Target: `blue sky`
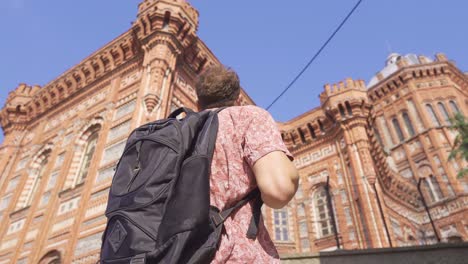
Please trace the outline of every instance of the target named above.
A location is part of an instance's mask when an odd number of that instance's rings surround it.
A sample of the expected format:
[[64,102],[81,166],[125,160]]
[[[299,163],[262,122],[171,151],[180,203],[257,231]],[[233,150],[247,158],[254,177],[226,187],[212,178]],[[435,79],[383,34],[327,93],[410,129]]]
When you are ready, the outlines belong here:
[[[270,111],[277,121],[286,121],[319,105],[318,96],[326,83],[335,83],[347,77],[368,80],[383,67],[386,58],[390,52],[423,54],[433,57],[436,52],[443,52],[464,71],[468,71],[466,20],[467,0],[378,0],[365,0],[341,31],[304,75]],[[308,61],[356,2],[352,0],[332,0],[322,1],[300,0],[291,1],[243,0],[231,1],[194,0],[190,1],[200,12],[199,36],[222,62],[238,71],[243,86],[258,105],[265,107],[282,91]],[[138,1],[94,0],[65,1],[1,0],[0,5],[0,30],[2,37],[0,44],[0,106],[4,105],[7,94],[21,82],[44,85],[129,28],[136,15]],[[0,143],[4,137],[0,132]]]

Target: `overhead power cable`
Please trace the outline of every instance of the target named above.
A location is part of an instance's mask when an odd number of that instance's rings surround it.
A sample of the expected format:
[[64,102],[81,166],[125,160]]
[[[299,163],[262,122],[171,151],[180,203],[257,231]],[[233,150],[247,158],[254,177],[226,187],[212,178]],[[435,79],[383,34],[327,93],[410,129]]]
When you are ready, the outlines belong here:
[[358,7],[361,4],[362,0],[359,0],[350,11],[335,30],[320,48],[306,65],[292,81],[281,93],[280,95],[276,97],[273,101],[266,109],[267,110],[268,110],[286,93],[294,84],[309,67],[320,54],[329,43],[340,30],[347,21]]

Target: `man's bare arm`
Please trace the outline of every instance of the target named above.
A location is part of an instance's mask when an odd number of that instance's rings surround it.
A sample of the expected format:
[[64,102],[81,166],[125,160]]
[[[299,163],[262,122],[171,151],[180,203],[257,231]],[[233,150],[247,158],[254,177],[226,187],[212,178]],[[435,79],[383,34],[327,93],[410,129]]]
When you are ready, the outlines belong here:
[[262,198],[266,205],[272,208],[278,209],[284,207],[293,197],[298,187],[299,176],[296,168],[283,151],[274,151],[264,156],[256,161],[253,167],[253,171],[255,175],[259,189],[260,189]]

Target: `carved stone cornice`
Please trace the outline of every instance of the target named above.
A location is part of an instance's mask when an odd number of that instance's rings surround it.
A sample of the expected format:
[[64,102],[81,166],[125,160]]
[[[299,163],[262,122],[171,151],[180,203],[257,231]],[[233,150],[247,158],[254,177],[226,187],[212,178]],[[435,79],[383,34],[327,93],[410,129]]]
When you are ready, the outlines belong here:
[[448,76],[455,83],[462,88],[461,91],[468,91],[468,77],[460,71],[456,66],[445,58],[438,57],[437,61],[429,63],[412,65],[408,66],[404,65],[395,72],[379,82],[379,83],[369,89],[367,93],[369,97],[373,102],[378,101],[395,90],[402,88],[405,84],[411,80],[417,80],[426,78],[429,76]]
[[[9,133],[12,129],[20,129],[25,127],[27,123],[39,118],[53,109],[57,108],[57,105],[62,104],[74,97],[78,93],[90,87],[98,87],[100,82],[106,82],[108,75],[113,73],[122,66],[130,63],[138,59],[140,54],[135,53],[135,41],[130,31],[128,31],[63,74],[42,88],[36,89],[26,100],[24,99],[19,102],[15,102],[15,98],[11,98],[14,104],[8,105],[1,110],[0,115],[0,122],[5,133]],[[20,85],[17,90],[21,89],[24,90],[24,85]]]
[[[42,87],[37,86],[25,88],[30,89],[29,94],[15,94],[10,97],[22,98],[11,105],[7,104],[0,112],[0,124],[6,133],[16,130],[22,130],[31,122],[50,112],[51,109],[57,109],[57,105],[65,103],[87,88],[99,86],[99,82],[104,80],[110,74],[114,73],[121,65],[125,65],[133,61],[142,59],[144,53],[143,44],[148,48],[159,43],[163,43],[173,51],[176,56],[185,62],[193,73],[197,74],[207,63],[213,64],[216,59],[206,46],[196,37],[196,30],[198,22],[198,12],[184,1],[169,2],[161,1],[147,1],[141,4],[140,14],[132,29],[126,32],[54,80]],[[161,24],[165,14],[164,8],[159,11],[149,8],[152,4],[173,6],[179,12],[174,13],[167,28],[163,28]],[[26,85],[20,85],[17,90],[24,90]],[[174,65],[165,65],[169,68]],[[148,8],[144,8],[146,4]]]
[[307,142],[303,143],[297,144],[294,146],[289,145],[288,148],[294,156],[295,155],[300,155],[304,153],[309,152],[315,149],[320,146],[328,143],[337,141],[337,138],[342,135],[342,129],[338,126],[334,126],[329,129],[326,133],[324,133],[313,140],[308,140]]
[[[372,128],[373,123],[369,122],[367,129],[367,135],[370,148],[369,149],[375,168],[377,175],[377,177],[382,187],[383,192],[387,195],[392,197],[397,200],[406,207],[416,209],[421,208],[421,203],[418,191],[414,185],[400,178],[400,176],[395,174],[388,166],[384,152],[380,144],[375,136]],[[373,121],[371,117],[368,121]]]
[[159,105],[161,100],[160,100],[159,96],[153,93],[149,93],[144,96],[144,105],[145,103],[147,113],[152,113],[155,108]]

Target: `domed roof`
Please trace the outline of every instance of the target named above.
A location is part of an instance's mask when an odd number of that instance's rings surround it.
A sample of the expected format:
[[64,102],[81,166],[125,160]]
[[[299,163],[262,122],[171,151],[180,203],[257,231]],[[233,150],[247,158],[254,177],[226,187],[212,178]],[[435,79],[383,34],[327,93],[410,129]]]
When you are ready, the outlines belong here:
[[[397,62],[400,60],[405,60],[405,61],[407,65],[411,65],[427,63],[433,62],[433,60],[425,56],[421,56],[419,57],[415,54],[399,55],[401,54],[396,53],[392,53],[387,57],[386,61],[385,66],[379,73],[383,76],[381,77],[385,78],[387,77],[398,70]],[[375,85],[379,82],[377,75],[374,75],[368,83],[367,87],[369,88]],[[419,60],[421,59],[425,60],[423,61]]]
[[386,66],[390,65],[391,64],[396,64],[396,63],[401,57],[401,55],[397,53],[391,53],[387,58],[386,62]]

